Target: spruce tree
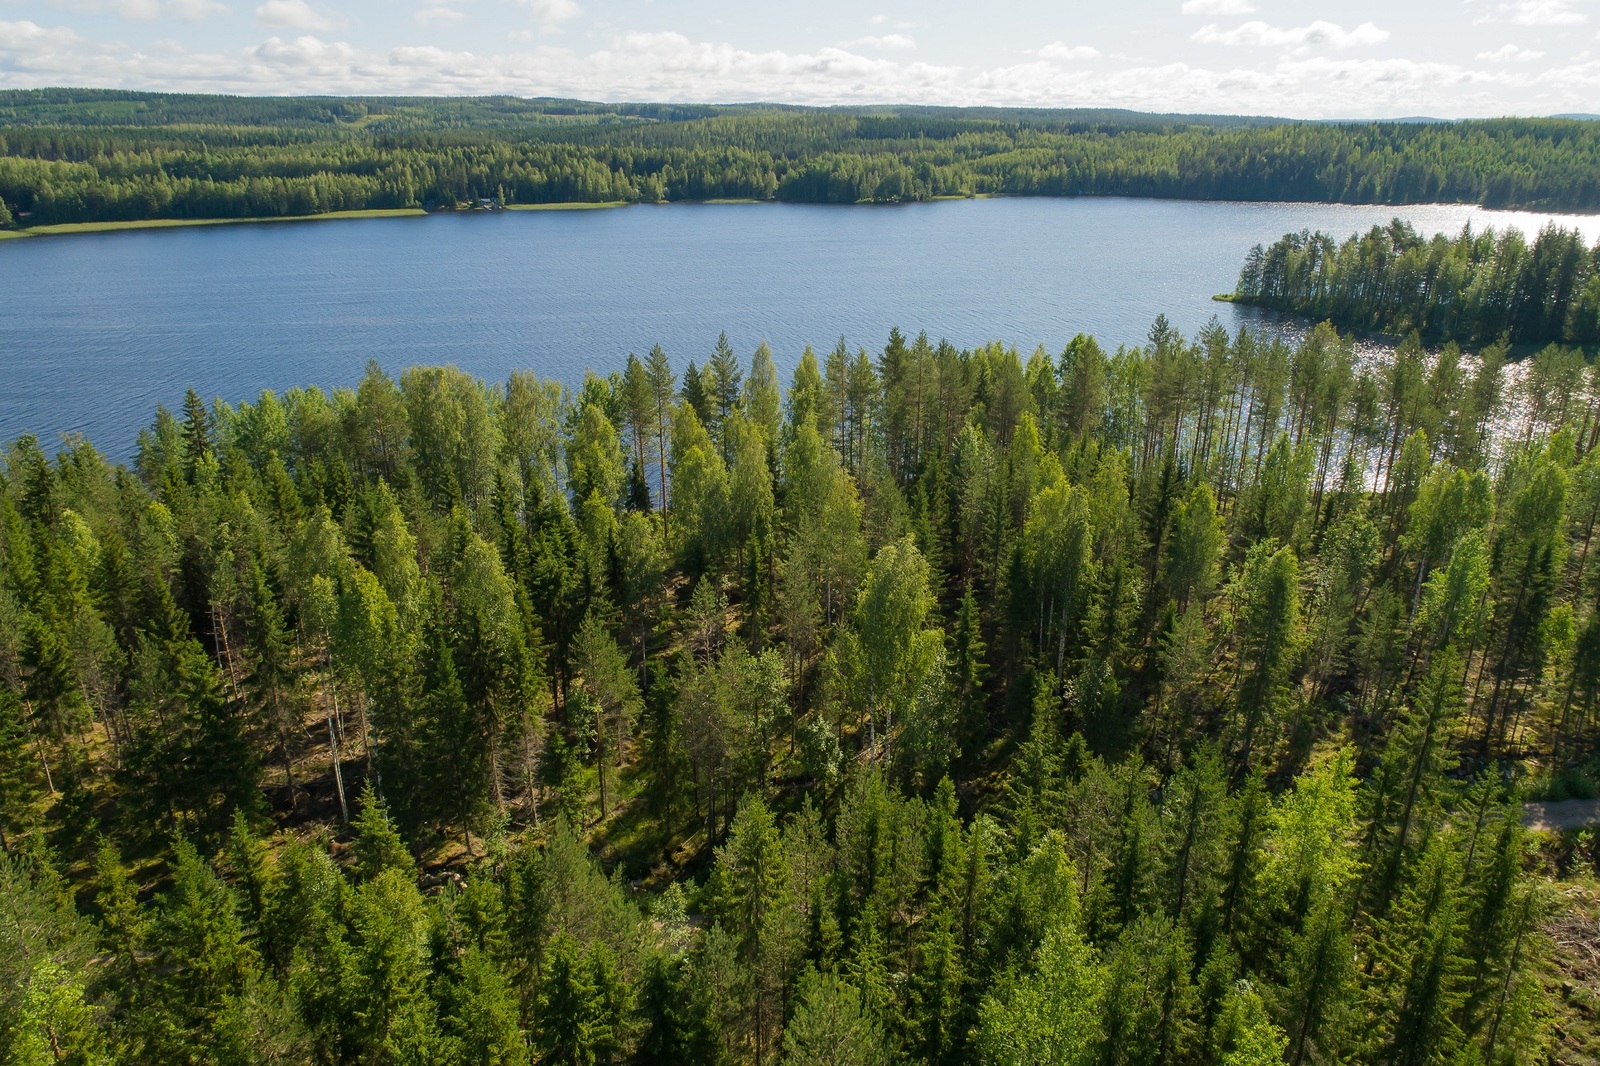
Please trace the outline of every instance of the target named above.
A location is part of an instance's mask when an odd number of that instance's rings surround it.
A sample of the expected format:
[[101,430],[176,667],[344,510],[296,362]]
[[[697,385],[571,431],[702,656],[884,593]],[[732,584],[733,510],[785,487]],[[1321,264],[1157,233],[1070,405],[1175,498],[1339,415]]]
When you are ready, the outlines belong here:
[[1257,744],[1279,721],[1300,639],[1299,572],[1295,553],[1286,546],[1271,552],[1272,540],[1262,542],[1251,552],[1240,579],[1239,652],[1242,675],[1239,681],[1235,722],[1235,761],[1241,770],[1250,768]]
[[22,700],[8,687],[0,687],[0,850],[11,853],[20,845],[22,836],[35,822],[35,804],[39,796],[34,754],[29,750],[27,725]]
[[386,808],[370,781],[364,782],[358,805],[358,813],[352,824],[356,835],[351,849],[358,880],[370,881],[387,870],[394,870],[409,878],[415,878],[416,866],[398,831],[390,819]]
[[535,1039],[542,1056],[540,1060],[556,1066],[595,1066],[598,1060],[597,1047],[604,1038],[599,993],[593,983],[589,966],[578,945],[570,936],[561,933],[550,944],[539,991]]
[[800,987],[794,1015],[787,1026],[784,1039],[784,1061],[799,1066],[884,1066],[893,1061],[892,1048],[881,1024],[866,1005],[860,992],[848,982],[834,975],[809,972]]

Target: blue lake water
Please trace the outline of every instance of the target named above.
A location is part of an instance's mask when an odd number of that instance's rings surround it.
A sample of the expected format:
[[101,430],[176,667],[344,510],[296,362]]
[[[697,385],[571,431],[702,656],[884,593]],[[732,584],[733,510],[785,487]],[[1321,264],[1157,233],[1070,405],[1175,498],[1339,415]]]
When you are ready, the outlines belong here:
[[[1055,352],[1080,330],[1111,344],[1139,342],[1159,312],[1190,333],[1216,316],[1231,329],[1253,321],[1250,311],[1212,302],[1212,294],[1231,290],[1247,249],[1304,227],[1344,236],[1399,215],[1427,233],[1515,225],[1532,232],[1551,217],[1439,205],[1402,208],[1109,199],[1000,199],[882,207],[682,205],[169,229],[0,242],[0,441],[33,431],[47,444],[79,432],[113,455],[125,456],[160,402],[175,408],[187,388],[232,401],[295,385],[353,384],[370,357],[395,374],[411,364],[449,362],[491,380],[523,367],[577,385],[587,367],[605,373],[659,342],[677,365],[703,361],[722,329],[742,355],[768,340],[785,379],[806,343],[825,351],[840,338],[876,350],[892,326],[967,346],[998,339],[1029,352],[1040,342]],[[1557,220],[1600,240],[1600,216],[1559,216]]]

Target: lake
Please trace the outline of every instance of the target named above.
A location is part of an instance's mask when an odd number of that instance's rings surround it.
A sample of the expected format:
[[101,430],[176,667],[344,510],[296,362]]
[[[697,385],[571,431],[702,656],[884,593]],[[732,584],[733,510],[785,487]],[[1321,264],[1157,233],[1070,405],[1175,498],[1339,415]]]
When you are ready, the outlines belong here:
[[[452,363],[490,380],[522,367],[576,385],[588,367],[604,373],[660,342],[676,365],[703,361],[723,329],[742,356],[768,340],[785,379],[807,343],[824,352],[841,337],[875,351],[893,326],[967,346],[999,339],[1029,353],[1039,342],[1058,352],[1076,332],[1094,333],[1107,345],[1140,342],[1158,312],[1189,333],[1217,316],[1230,330],[1257,321],[1254,312],[1209,299],[1232,288],[1245,252],[1295,229],[1322,229],[1341,237],[1399,215],[1426,233],[1515,225],[1531,232],[1553,217],[1455,206],[1382,207],[1100,199],[1018,198],[875,207],[760,204],[644,205],[605,210],[521,212],[152,230],[0,242],[0,441],[33,431],[49,446],[66,433],[80,433],[114,456],[126,457],[159,403],[176,408],[187,388],[231,401],[254,398],[262,389],[353,384],[370,357],[395,374],[411,364]],[[1600,240],[1600,216],[1557,216],[1557,220]]]

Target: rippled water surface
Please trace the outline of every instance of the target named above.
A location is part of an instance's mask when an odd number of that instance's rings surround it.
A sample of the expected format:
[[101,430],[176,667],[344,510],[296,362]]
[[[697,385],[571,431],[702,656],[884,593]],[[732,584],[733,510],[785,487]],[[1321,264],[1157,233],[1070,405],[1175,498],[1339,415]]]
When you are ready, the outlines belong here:
[[[47,442],[77,431],[113,454],[124,456],[159,402],[175,407],[188,387],[232,402],[296,384],[353,384],[369,357],[396,373],[410,364],[451,362],[491,380],[523,367],[576,385],[588,366],[604,373],[660,342],[677,365],[704,358],[722,329],[742,355],[767,339],[785,376],[806,344],[830,348],[842,333],[852,343],[879,348],[892,325],[966,346],[998,338],[1028,351],[1040,342],[1057,351],[1077,332],[1093,332],[1108,344],[1140,341],[1158,312],[1192,332],[1216,315],[1231,329],[1250,321],[1250,313],[1209,299],[1231,288],[1249,246],[1306,227],[1343,236],[1399,214],[1426,233],[1512,224],[1534,231],[1549,217],[1442,206],[1399,208],[1099,199],[1002,199],[869,208],[784,205],[685,205],[168,229],[0,242],[0,440],[31,431]],[[1600,240],[1600,215],[1558,219]]]

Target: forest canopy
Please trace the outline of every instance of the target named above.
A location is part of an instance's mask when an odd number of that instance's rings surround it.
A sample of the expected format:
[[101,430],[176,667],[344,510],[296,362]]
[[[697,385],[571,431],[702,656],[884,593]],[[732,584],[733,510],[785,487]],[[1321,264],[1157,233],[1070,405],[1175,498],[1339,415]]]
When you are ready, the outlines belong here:
[[1503,340],[1520,345],[1564,344],[1591,348],[1600,345],[1600,243],[1589,249],[1578,231],[1549,224],[1530,244],[1519,230],[1471,232],[1422,238],[1407,222],[1397,219],[1341,242],[1324,233],[1290,233],[1269,247],[1253,247],[1241,270],[1233,301],[1331,322],[1342,328],[1401,336],[1416,331],[1424,340],[1480,346]]
[[284,217],[353,210],[449,207],[488,198],[519,205],[560,202],[650,202],[736,198],[832,203],[893,202],[976,195],[1116,195],[1188,199],[1387,203],[1447,202],[1570,211],[1600,209],[1600,124],[1580,120],[1516,119],[1438,123],[1316,123],[1109,111],[902,107],[821,109],[771,105],[607,105],[561,100],[382,98],[241,98],[73,89],[0,90],[0,225],[8,213],[27,225],[157,219]]
[[27,436],[5,449],[0,487],[0,1063],[1061,1063],[1534,1063],[1591,1029],[1553,988],[1551,916],[1570,914],[1584,882],[1548,878],[1594,864],[1593,841],[1561,846],[1523,829],[1521,787],[1583,774],[1600,741],[1600,569],[1586,566],[1600,505],[1600,376],[1573,350],[1555,347],[1512,369],[1493,345],[1473,359],[1408,343],[1372,362],[1326,325],[1297,343],[1213,325],[1190,339],[1158,319],[1144,344],[1109,352],[1085,335],[1058,352],[956,347],[894,332],[881,349],[806,350],[785,391],[766,347],[675,366],[659,348],[573,390],[524,372],[486,383],[450,367],[370,368],[358,385],[159,410],[126,468],[73,439],[51,454]]

